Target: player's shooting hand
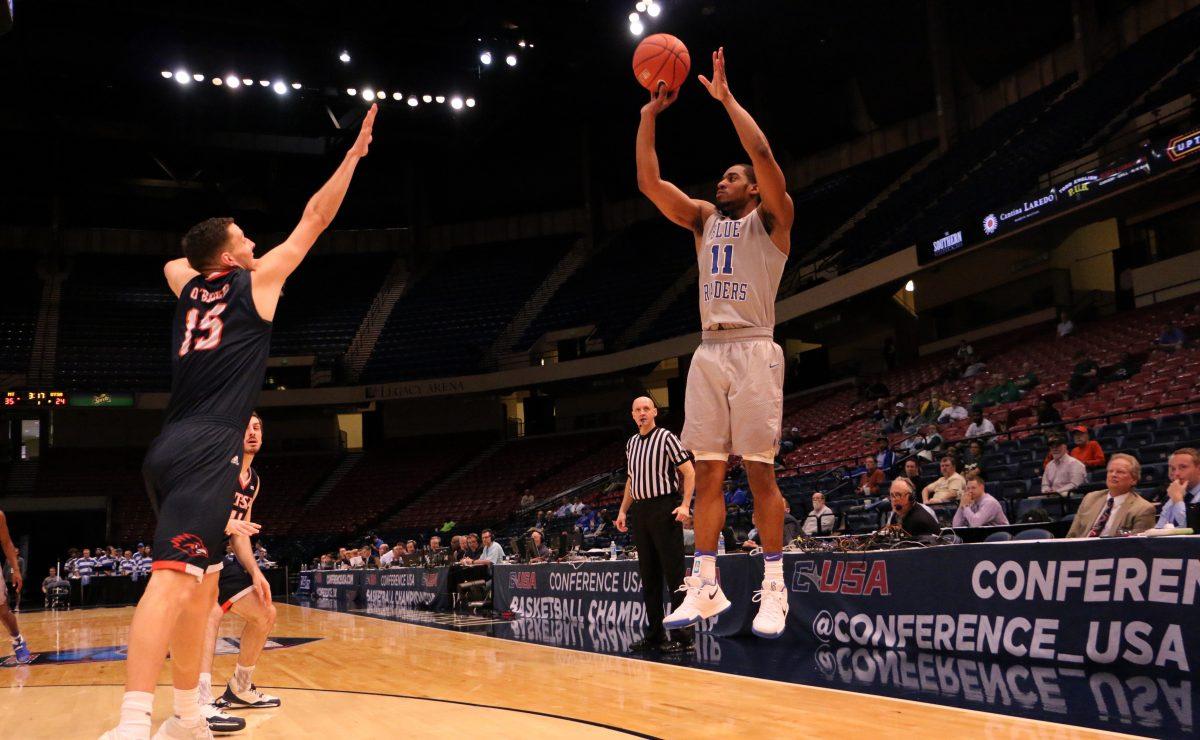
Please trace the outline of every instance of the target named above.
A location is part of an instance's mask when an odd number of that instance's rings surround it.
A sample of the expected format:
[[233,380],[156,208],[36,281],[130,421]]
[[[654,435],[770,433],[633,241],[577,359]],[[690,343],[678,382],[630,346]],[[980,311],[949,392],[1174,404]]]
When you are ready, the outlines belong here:
[[660,81],[655,90],[651,91],[651,100],[643,106],[641,110],[643,114],[648,114],[653,116],[657,115],[674,103],[678,96],[678,90],[671,90],[669,91],[665,89],[665,82]]
[[730,98],[731,94],[726,78],[723,46],[712,54],[713,66],[713,76],[711,81],[703,75],[699,75],[698,79],[712,97],[722,102]]
[[372,104],[362,123],[359,133],[349,153],[359,157],[365,157],[368,152],[369,146],[372,141],[373,130],[373,126],[378,110],[377,104]]
[[625,512],[619,512],[614,524],[621,533],[627,532],[627,518]]
[[262,525],[245,520],[230,518],[225,529],[225,534],[230,536],[235,535],[241,535],[250,537],[258,534]]
[[253,587],[258,594],[264,605],[269,605],[272,603],[271,588],[265,576],[259,571],[253,578]]

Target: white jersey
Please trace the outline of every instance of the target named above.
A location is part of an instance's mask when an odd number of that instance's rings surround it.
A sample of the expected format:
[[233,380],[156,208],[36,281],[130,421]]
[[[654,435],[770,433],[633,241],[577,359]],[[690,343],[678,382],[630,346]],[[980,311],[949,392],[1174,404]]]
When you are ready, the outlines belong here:
[[773,330],[775,323],[775,302],[787,256],[772,242],[757,208],[741,219],[730,219],[717,211],[706,220],[702,231],[697,237],[697,252],[699,272],[699,307],[702,329],[755,327]]

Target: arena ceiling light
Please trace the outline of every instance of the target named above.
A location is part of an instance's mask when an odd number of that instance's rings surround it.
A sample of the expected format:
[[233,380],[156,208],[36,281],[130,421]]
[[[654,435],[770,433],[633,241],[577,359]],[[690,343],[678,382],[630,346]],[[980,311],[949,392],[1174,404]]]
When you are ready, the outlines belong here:
[[909,293],[915,292],[915,284],[913,280],[909,279],[904,286],[904,290]]
[[351,57],[347,50],[343,50],[339,55],[339,60],[344,63],[351,63]]
[[202,82],[204,79],[204,75],[199,73],[194,73],[192,77],[197,82]]
[[435,100],[438,104],[442,104],[445,103],[446,99],[444,95],[437,95],[436,97],[435,95]]
[[347,94],[352,97],[356,97],[358,93],[356,88],[351,87],[346,89]]
[[272,86],[273,91],[278,95],[285,95],[288,91],[288,87],[281,81],[275,81]]
[[462,98],[456,96],[450,99],[450,103],[451,107],[455,110],[460,110],[463,106],[463,102]]
[[386,99],[387,95],[386,92],[381,90],[376,92],[376,97],[378,100],[382,100]]
[[635,36],[641,36],[645,29],[644,26],[640,20],[637,20],[630,23],[629,29],[631,34]]
[[293,82],[292,81],[291,86],[293,90],[300,90],[302,86],[301,83],[297,82]]
[[399,101],[403,100],[403,96],[401,92],[396,92],[392,93],[392,99],[395,101]]
[[650,1],[646,3],[646,14],[653,18],[660,16],[662,8],[657,2]]
[[515,54],[508,54],[505,58],[506,64],[510,67],[515,67],[517,64],[517,58]]
[[240,79],[235,75],[230,74],[225,79],[225,83],[229,88],[234,89],[238,88],[243,84],[243,80]]
[[428,94],[424,94],[421,98],[422,102],[428,104],[433,102],[433,97]]
[[222,79],[218,77],[214,77],[210,79],[214,86],[221,86],[223,83]]
[[493,57],[490,51],[485,51],[481,53],[479,58],[481,63],[486,66],[491,65],[493,60]]
[[364,88],[361,93],[364,100],[370,102],[375,98],[375,91],[371,88]]
[[186,70],[179,69],[173,75],[176,82],[182,85],[188,85],[191,81],[191,77]]
[[260,86],[266,88],[271,86],[271,82],[268,80],[259,80],[258,83]]
[[161,70],[160,75],[165,79],[170,79],[173,77],[173,73],[168,70]]
[[254,85],[254,80],[249,78],[242,78],[240,83],[244,86],[250,87]]
[[407,104],[411,107],[417,107],[419,103],[418,99],[414,96],[410,96],[407,100]]
[[475,107],[476,103],[475,98],[467,98],[465,102],[466,107],[471,108]]

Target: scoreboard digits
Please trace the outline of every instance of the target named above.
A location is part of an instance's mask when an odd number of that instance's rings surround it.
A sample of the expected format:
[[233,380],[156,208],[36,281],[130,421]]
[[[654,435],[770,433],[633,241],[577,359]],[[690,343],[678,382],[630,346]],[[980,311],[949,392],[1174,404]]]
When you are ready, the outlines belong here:
[[3,400],[3,407],[8,408],[39,407],[59,407],[68,405],[68,397],[66,392],[53,390],[21,390],[19,391],[6,391]]

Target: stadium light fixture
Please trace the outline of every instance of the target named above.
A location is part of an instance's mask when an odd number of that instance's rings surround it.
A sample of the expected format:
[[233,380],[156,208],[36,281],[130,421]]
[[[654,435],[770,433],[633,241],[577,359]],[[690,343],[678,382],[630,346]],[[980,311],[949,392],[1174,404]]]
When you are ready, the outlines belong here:
[[244,82],[236,76],[231,74],[225,78],[225,84],[229,87],[233,89],[240,87]]
[[165,79],[170,79],[173,77],[173,73],[168,70],[161,70],[160,75]]
[[660,15],[662,8],[658,3],[652,0],[646,3],[646,11],[649,16],[653,18]]
[[409,96],[407,99],[407,104],[411,107],[417,107],[419,100],[414,96]]
[[465,102],[466,107],[471,108],[475,107],[476,103],[475,98],[467,98]]
[[647,3],[643,1],[639,0],[640,1],[636,3],[635,7],[638,12],[645,12],[647,8]]
[[302,86],[301,83],[297,82],[292,82],[291,86],[293,90],[300,90]]
[[451,98],[450,105],[455,110],[460,110],[463,106],[463,102],[462,98],[456,96]]
[[481,63],[486,66],[491,65],[493,60],[493,57],[490,51],[485,51],[481,53],[479,58]]
[[433,97],[428,94],[424,94],[421,98],[422,102],[428,104],[433,102]]
[[271,86],[271,82],[268,80],[259,80],[258,83],[260,86],[266,88]]
[[630,33],[635,36],[640,36],[644,31],[644,25],[640,21],[636,21],[631,23],[629,27]]
[[517,58],[515,54],[510,54],[505,57],[506,64],[510,67],[515,67],[517,64]]
[[254,85],[254,80],[249,78],[242,78],[241,81],[242,85],[249,87]]
[[214,77],[210,79],[212,80],[211,81],[214,86],[221,86],[223,83],[222,79],[218,77]]
[[376,97],[378,100],[382,100],[386,99],[387,95],[386,92],[381,90],[376,92]]
[[188,85],[191,81],[191,76],[186,71],[181,69],[174,73],[174,78],[176,82],[182,85]]
[[904,290],[909,293],[915,292],[915,284],[913,280],[909,279],[904,286]]
[[518,46],[521,48],[526,48],[527,45],[525,39],[524,41],[523,39],[518,41]]
[[[630,24],[636,23],[640,21],[640,16],[638,12],[631,12],[628,17]],[[638,9],[641,10],[641,8]]]
[[394,101],[400,101],[404,98],[401,92],[393,92],[392,97]]
[[437,95],[439,96],[435,96],[435,100],[438,104],[442,104],[445,103],[446,99],[444,95]]
[[288,87],[282,81],[277,81],[273,84],[272,88],[277,95],[285,95],[288,91]]
[[343,50],[339,55],[339,60],[344,63],[350,63],[351,57],[347,50]]
[[364,100],[368,102],[372,101],[375,97],[375,93],[373,89],[369,88],[364,88],[361,93]]
[[347,94],[352,97],[356,97],[358,93],[356,88],[351,87],[346,89]]
[[199,73],[194,73],[193,75],[193,79],[197,82],[202,82],[204,79],[204,75]]

